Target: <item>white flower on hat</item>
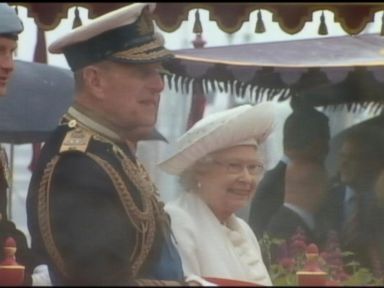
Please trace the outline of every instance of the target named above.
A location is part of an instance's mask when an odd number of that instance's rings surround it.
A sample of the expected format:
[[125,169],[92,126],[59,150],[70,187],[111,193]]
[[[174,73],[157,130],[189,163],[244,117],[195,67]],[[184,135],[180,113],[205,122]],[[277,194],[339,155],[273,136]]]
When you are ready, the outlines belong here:
[[271,102],[266,102],[253,106],[247,104],[223,111],[211,114],[197,122],[194,126],[178,139],[175,145],[175,151],[173,155],[166,160],[159,164],[160,168],[171,174],[179,175],[188,168],[192,166],[197,160],[210,153],[218,150],[234,146],[254,143],[259,144],[263,142],[271,132],[273,128],[275,120],[275,105]]

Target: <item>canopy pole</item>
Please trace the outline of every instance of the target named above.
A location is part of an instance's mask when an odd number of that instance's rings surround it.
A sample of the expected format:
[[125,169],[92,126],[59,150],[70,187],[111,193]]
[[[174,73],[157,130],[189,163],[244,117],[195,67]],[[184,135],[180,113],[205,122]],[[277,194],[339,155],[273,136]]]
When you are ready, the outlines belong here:
[[13,218],[12,216],[13,204],[12,206],[13,200],[13,189],[14,169],[14,144],[10,144],[10,155],[9,168],[10,174],[8,186],[9,186],[8,191],[8,210],[7,215],[8,213],[8,219],[12,219]]

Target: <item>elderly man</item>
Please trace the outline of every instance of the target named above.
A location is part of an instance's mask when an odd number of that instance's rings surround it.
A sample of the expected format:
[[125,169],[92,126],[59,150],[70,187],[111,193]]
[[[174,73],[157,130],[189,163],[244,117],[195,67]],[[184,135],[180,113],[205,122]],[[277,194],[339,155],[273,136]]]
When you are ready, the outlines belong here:
[[98,18],[55,41],[48,49],[53,53],[63,53],[75,74],[76,88],[75,101],[63,118],[61,123],[44,146],[37,168],[31,179],[27,201],[28,226],[32,239],[32,249],[39,258],[39,263],[48,265],[50,277],[54,285],[184,285],[190,280],[184,278],[180,259],[171,237],[168,215],[164,211],[155,187],[144,168],[135,157],[133,151],[135,142],[146,137],[153,132],[156,121],[160,95],[164,87],[161,71],[161,62],[170,58],[172,54],[164,48],[162,39],[155,31],[151,16],[156,4],[142,3],[127,6]]

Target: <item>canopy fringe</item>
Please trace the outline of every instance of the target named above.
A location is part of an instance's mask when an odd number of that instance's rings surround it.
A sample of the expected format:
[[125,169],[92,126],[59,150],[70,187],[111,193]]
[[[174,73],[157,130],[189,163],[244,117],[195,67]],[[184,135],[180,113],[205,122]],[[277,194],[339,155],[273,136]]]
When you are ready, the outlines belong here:
[[264,33],[266,31],[264,23],[262,17],[261,11],[259,9],[257,13],[257,18],[255,30],[255,33]]
[[[169,74],[164,74],[164,79],[168,84],[169,89],[185,94],[191,93],[191,89],[193,83],[200,83],[205,94],[220,92],[230,93],[232,97],[242,99],[249,97],[250,102],[257,103],[264,101],[276,101],[281,102],[286,101],[293,97],[294,93],[305,97],[312,93],[317,93],[311,100],[311,105],[326,107],[345,107],[349,111],[355,113],[361,110],[369,111],[375,113],[384,108],[384,101],[380,101],[376,96],[378,90],[384,91],[384,84],[370,81],[374,81],[372,73],[368,73],[362,67],[350,72],[345,80],[339,83],[340,87],[338,88],[346,91],[344,97],[339,99],[334,99],[342,102],[345,97],[349,97],[356,102],[346,103],[336,103],[333,99],[326,88],[334,85],[328,79],[325,73],[319,69],[310,69],[302,75],[298,82],[291,85],[285,84],[280,78],[279,74],[275,72],[274,80],[270,82],[271,70],[257,71],[259,79],[255,77],[249,81],[245,82],[228,75],[220,77],[222,79],[216,79],[205,77],[208,73],[198,78],[189,77],[185,75]],[[369,96],[369,101],[363,101],[364,99],[358,96],[360,89],[365,90],[365,96]],[[326,97],[330,104],[320,104]],[[364,79],[364,87],[360,88],[362,76]],[[263,77],[263,73],[268,73],[269,78]],[[313,91],[319,88],[324,89],[319,92]],[[316,81],[316,89],[312,87]],[[310,82],[309,79],[315,79]],[[361,73],[365,73],[363,77]]]
[[323,12],[322,10],[322,13],[320,17],[320,23],[318,31],[319,36],[320,35],[328,35],[328,31],[327,26],[325,22],[324,10]]
[[382,15],[381,22],[382,20],[381,26],[381,30],[380,35],[383,36],[384,36],[384,12]]
[[78,27],[82,26],[82,21],[80,17],[79,11],[77,5],[74,12],[74,16],[75,15],[73,22],[72,29],[74,29]]

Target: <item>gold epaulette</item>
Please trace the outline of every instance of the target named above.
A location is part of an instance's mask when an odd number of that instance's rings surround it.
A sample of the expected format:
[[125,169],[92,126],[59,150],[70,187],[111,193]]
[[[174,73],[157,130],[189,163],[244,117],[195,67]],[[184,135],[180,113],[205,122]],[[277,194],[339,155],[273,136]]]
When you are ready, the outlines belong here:
[[86,151],[90,141],[92,137],[92,133],[88,130],[81,127],[77,125],[77,121],[73,119],[66,124],[72,129],[67,132],[64,138],[59,151],[61,153],[67,151],[79,151],[84,152]]

